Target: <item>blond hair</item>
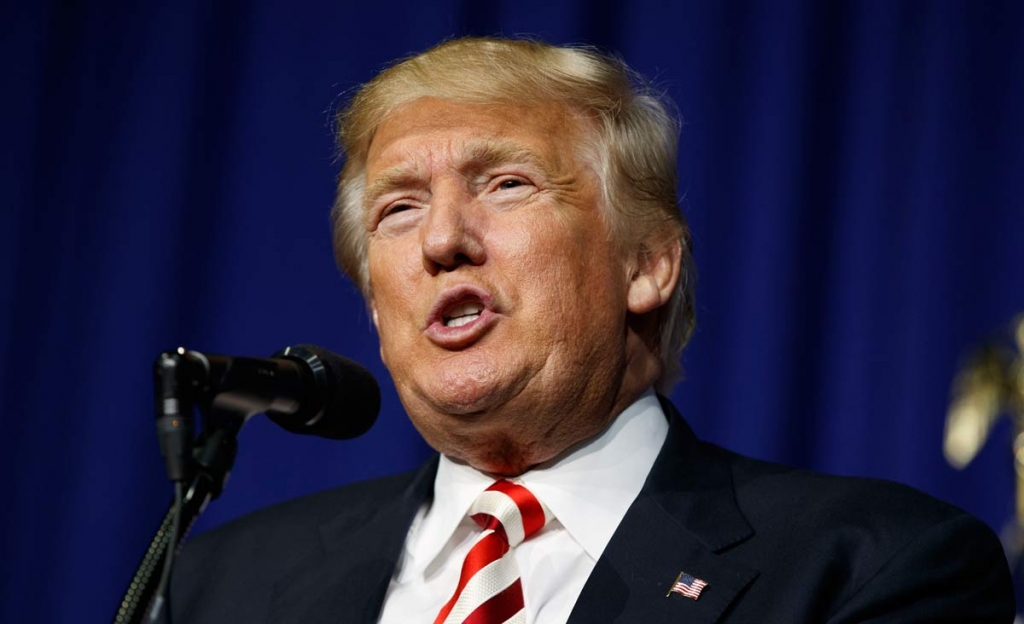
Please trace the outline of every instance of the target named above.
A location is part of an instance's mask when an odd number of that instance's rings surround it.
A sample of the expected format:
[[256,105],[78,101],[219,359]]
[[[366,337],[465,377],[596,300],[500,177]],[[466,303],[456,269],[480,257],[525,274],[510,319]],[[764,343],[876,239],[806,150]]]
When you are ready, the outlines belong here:
[[657,351],[663,367],[656,387],[666,394],[680,375],[679,357],[695,326],[694,290],[695,274],[689,228],[677,204],[676,151],[679,125],[667,101],[621,60],[581,47],[557,47],[534,41],[485,38],[466,38],[448,41],[387,68],[358,90],[337,119],[337,141],[345,158],[331,215],[337,263],[369,299],[372,295],[368,275],[363,201],[367,152],[375,130],[389,113],[418,98],[431,97],[469,103],[561,103],[591,126],[593,139],[579,148],[601,179],[606,219],[618,244],[645,250],[657,250],[678,240],[682,249],[680,278],[668,304],[659,310]]

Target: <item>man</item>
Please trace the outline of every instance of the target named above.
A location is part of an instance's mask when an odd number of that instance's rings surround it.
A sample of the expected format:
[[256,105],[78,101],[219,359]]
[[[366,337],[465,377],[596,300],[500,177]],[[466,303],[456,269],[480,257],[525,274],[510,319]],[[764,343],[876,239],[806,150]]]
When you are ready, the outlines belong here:
[[338,261],[364,292],[380,337],[381,353],[412,422],[440,455],[414,474],[364,483],[274,507],[202,536],[184,551],[172,596],[176,622],[1011,622],[1014,609],[1006,564],[992,531],[957,509],[895,484],[823,476],[751,460],[700,442],[657,390],[668,392],[678,372],[678,357],[693,328],[693,270],[687,226],[676,205],[676,123],[657,96],[619,62],[585,50],[557,48],[534,42],[470,39],[447,42],[385,71],[360,90],[340,117],[340,141],[346,156],[333,217]]

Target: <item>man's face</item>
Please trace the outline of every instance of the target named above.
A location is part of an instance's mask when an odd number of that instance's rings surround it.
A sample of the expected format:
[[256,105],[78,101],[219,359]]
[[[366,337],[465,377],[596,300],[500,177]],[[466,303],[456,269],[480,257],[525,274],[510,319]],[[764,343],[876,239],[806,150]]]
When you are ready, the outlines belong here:
[[366,174],[368,257],[373,312],[381,343],[381,353],[410,417],[427,441],[438,450],[487,471],[514,475],[599,431],[622,406],[619,394],[627,362],[627,299],[631,272],[601,217],[601,194],[598,176],[579,158],[583,128],[563,107],[467,104],[423,97],[389,115],[379,127],[368,150]]

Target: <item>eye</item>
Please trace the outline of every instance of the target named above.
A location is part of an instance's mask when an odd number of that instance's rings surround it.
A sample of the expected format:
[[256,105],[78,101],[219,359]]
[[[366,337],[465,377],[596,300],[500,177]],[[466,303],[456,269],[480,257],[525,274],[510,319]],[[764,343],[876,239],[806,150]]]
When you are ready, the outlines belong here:
[[391,206],[384,210],[381,216],[381,219],[403,212],[413,209],[412,205],[406,204],[397,204],[392,206]]
[[512,172],[496,174],[486,181],[486,186],[480,189],[482,200],[489,202],[496,208],[504,210],[515,208],[529,201],[538,190],[536,185],[530,177]]
[[498,185],[498,189],[505,190],[516,188],[525,184],[525,182],[519,179],[512,178],[501,181]]
[[378,213],[375,224],[372,225],[372,229],[393,234],[404,231],[415,223],[420,212],[419,202],[398,200],[383,207]]
[[533,184],[530,179],[517,175],[506,174],[495,177],[490,183],[490,188],[494,191],[507,191],[532,186]]

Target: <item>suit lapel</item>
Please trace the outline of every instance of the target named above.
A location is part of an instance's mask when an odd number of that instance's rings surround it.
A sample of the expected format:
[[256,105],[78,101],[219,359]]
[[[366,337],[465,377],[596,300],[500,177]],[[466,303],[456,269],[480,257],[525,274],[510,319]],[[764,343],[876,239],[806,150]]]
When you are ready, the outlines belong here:
[[437,456],[418,472],[401,497],[381,500],[379,507],[348,510],[320,527],[323,554],[278,582],[271,605],[270,624],[324,624],[376,622],[397,561],[403,547],[408,529],[420,505],[431,492],[437,467]]
[[[744,589],[757,577],[758,572],[719,554],[731,546],[751,537],[754,533],[736,506],[729,464],[711,447],[701,444],[670,403],[661,401],[670,421],[669,434],[642,491],[631,506],[587,582],[570,617],[569,623],[586,624],[597,622],[685,622],[697,624],[713,624]],[[379,507],[348,510],[319,528],[323,553],[277,583],[271,605],[270,624],[375,623],[412,520],[420,505],[431,492],[437,466],[436,457],[418,472],[400,498],[383,499]],[[675,594],[665,595],[681,571],[706,581],[707,586],[696,601]]]
[[[670,403],[662,399],[664,409],[670,420],[669,434],[642,491],[630,508],[588,580],[569,619],[569,623],[614,622],[687,622],[706,624],[716,622],[741,591],[755,579],[759,572],[718,554],[733,545],[749,538],[754,533],[736,505],[729,465],[710,447],[700,444]],[[708,582],[698,600],[667,593],[681,571]]]

